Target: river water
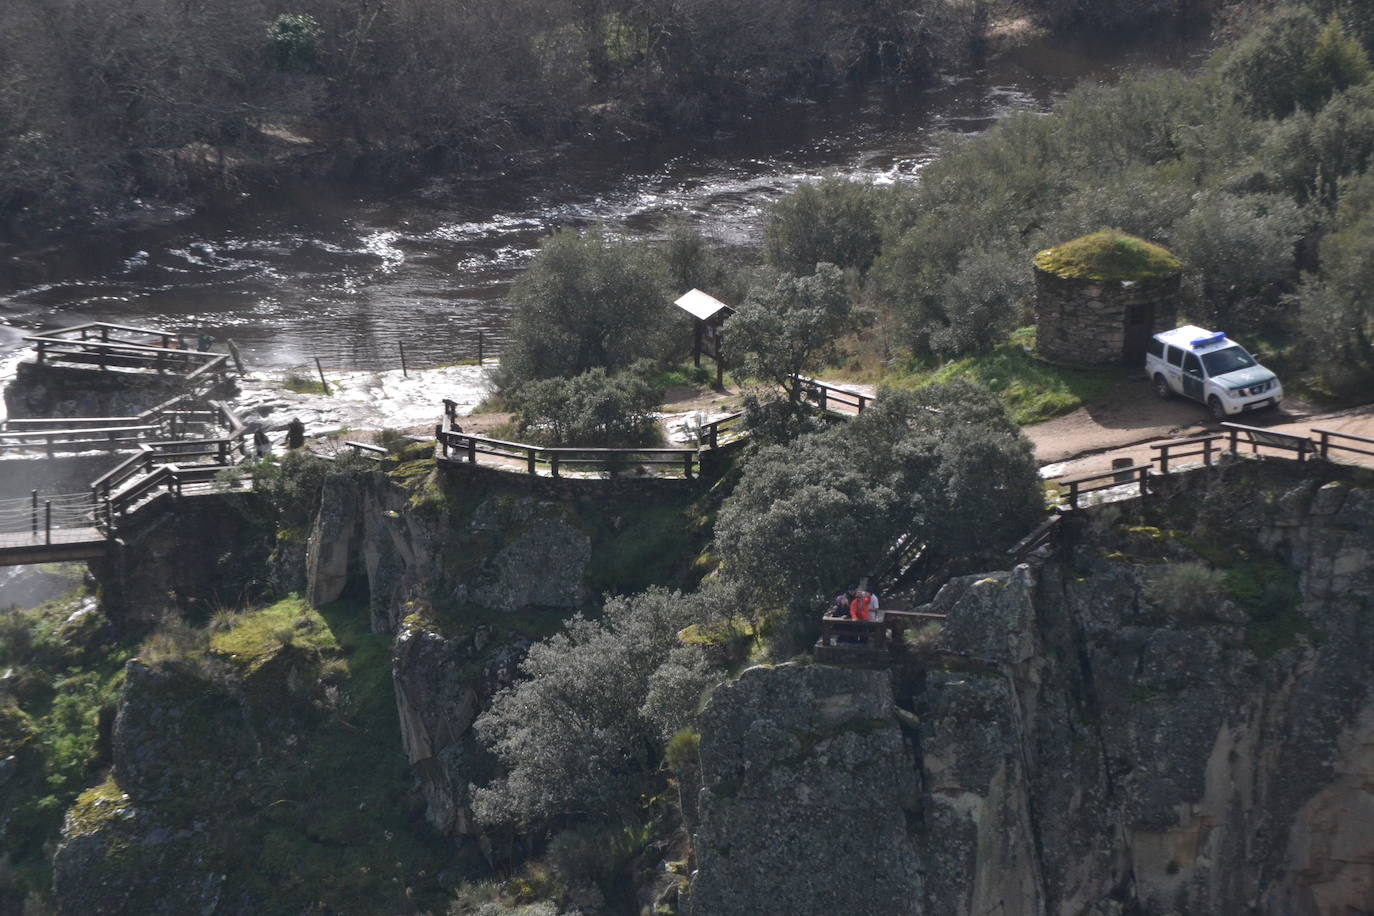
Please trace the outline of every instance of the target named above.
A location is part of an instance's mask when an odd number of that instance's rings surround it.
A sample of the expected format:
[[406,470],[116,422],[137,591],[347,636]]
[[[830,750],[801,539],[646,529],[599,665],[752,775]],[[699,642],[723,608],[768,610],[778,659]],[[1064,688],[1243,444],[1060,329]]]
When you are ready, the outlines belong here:
[[1128,70],[1195,63],[1204,52],[1203,41],[1170,34],[1130,41],[1036,40],[978,69],[921,89],[877,86],[843,93],[822,104],[792,104],[717,136],[575,146],[535,179],[439,180],[401,194],[360,198],[296,197],[286,202],[254,201],[226,219],[186,218],[161,227],[121,232],[40,252],[0,251],[0,277],[23,277],[0,286],[0,356],[18,347],[21,333],[95,320],[197,332],[236,339],[251,363],[264,369],[302,365],[318,355],[327,367],[375,370],[396,367],[401,339],[415,365],[441,365],[474,356],[478,331],[497,349],[508,320],[507,287],[553,228],[603,223],[612,233],[639,239],[660,238],[669,219],[679,214],[724,245],[756,245],[763,207],[807,179],[835,173],[883,182],[913,180],[937,149],[939,132],[977,132],[1013,112],[1044,109],[1080,79],[1109,80]]

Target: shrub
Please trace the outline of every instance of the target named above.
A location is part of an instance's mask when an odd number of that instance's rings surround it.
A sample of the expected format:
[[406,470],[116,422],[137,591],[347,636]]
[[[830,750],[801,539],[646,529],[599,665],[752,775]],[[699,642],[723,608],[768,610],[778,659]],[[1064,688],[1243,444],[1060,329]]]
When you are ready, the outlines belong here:
[[639,595],[608,600],[598,621],[575,616],[564,632],[533,645],[521,668],[527,679],[500,693],[475,724],[479,737],[504,766],[505,775],[474,792],[473,809],[482,824],[526,827],[566,815],[590,815],[631,823],[639,810],[641,793],[659,762],[659,725],[642,714],[651,678],[678,643],[677,632],[690,624],[718,619],[725,610],[710,592],[686,595],[653,588]]
[[666,332],[673,298],[667,274],[656,253],[634,244],[613,240],[598,230],[582,236],[571,230],[562,230],[547,239],[529,267],[512,288],[511,299],[514,307],[509,342],[502,356],[498,382],[505,390],[535,379],[575,376],[599,367],[612,374],[643,358],[660,358],[669,347]]
[[733,493],[721,508],[714,546],[722,561],[722,575],[739,587],[758,617],[773,609],[791,609],[807,621],[830,593],[872,570],[899,537],[910,534],[927,543],[928,559],[936,566],[949,561],[971,562],[1002,540],[1022,535],[1041,511],[1039,480],[1029,443],[1007,418],[996,398],[973,384],[930,385],[915,392],[884,391],[875,404],[852,422],[801,438],[788,447],[768,447],[750,458]]
[[1291,200],[1276,194],[1238,195],[1220,192],[1201,196],[1191,211],[1177,222],[1171,235],[1176,249],[1186,264],[1184,287],[1189,314],[1235,333],[1258,330],[1269,316],[1263,307],[1277,305],[1280,287],[1297,279],[1296,246],[1307,225],[1304,212]]
[[1374,158],[1374,85],[1364,84],[1335,95],[1315,117],[1301,111],[1275,126],[1259,157],[1259,163],[1277,188],[1301,201],[1315,199],[1330,207],[1335,205],[1341,179],[1366,169]]
[[617,447],[650,446],[662,441],[655,412],[660,397],[646,377],[652,366],[640,365],[636,370],[610,375],[598,368],[569,379],[555,378],[528,382],[508,393],[507,402],[515,417],[520,434],[548,446]]
[[871,184],[835,177],[803,184],[770,207],[764,225],[766,251],[770,263],[778,269],[799,275],[811,274],[821,262],[866,271],[878,253],[880,240],[879,221],[882,193]]
[[1201,561],[1185,561],[1167,565],[1153,575],[1144,586],[1144,597],[1163,612],[1184,622],[1206,620],[1212,616],[1217,604],[1229,596],[1224,574]]
[[1222,77],[1244,103],[1261,116],[1282,117],[1298,109],[1314,113],[1334,94],[1368,79],[1370,72],[1368,57],[1358,43],[1345,34],[1340,20],[1333,18],[1323,24],[1310,9],[1283,5],[1260,28],[1239,42],[1226,58],[1221,68]]
[[851,302],[843,275],[833,264],[819,264],[812,275],[801,277],[783,273],[771,287],[756,287],[745,302],[725,323],[724,334],[727,362],[745,375],[790,391],[790,400],[796,402],[801,394],[793,381],[794,376],[811,372],[837,357],[836,342],[841,335],[851,329]]
[[1374,302],[1369,291],[1374,288],[1374,170],[1343,186],[1333,231],[1320,242],[1320,271],[1304,278],[1299,295],[1309,361],[1321,378],[1337,393],[1363,393],[1374,376]]
[[309,14],[282,13],[267,28],[267,47],[269,59],[278,70],[285,72],[313,72],[318,66],[319,46],[322,30],[317,21]]

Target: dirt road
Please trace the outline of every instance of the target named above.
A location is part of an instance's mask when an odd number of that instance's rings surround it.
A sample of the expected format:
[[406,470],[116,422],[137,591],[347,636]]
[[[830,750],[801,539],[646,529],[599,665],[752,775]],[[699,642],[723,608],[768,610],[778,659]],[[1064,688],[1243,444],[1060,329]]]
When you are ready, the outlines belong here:
[[[1113,459],[1129,457],[1140,463],[1148,463],[1154,453],[1147,445],[1167,439],[1205,435],[1220,429],[1202,405],[1179,397],[1163,402],[1155,397],[1144,377],[1122,381],[1100,401],[1053,420],[1024,428],[1034,445],[1044,478],[1061,479],[1110,470]],[[1230,421],[1310,437],[1314,427],[1374,438],[1374,405],[1320,413],[1301,400],[1290,398],[1277,410],[1265,410],[1233,417]],[[1347,455],[1340,460],[1353,462],[1361,456]],[[1374,465],[1374,459],[1364,457],[1360,462]]]

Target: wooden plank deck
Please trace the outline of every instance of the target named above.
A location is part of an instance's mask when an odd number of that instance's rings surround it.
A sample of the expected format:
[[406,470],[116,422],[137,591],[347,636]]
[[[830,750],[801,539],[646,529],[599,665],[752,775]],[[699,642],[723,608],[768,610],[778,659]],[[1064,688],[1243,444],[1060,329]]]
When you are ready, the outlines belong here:
[[109,542],[104,533],[95,527],[53,529],[50,533],[50,539],[42,532],[36,535],[29,532],[0,534],[0,566],[7,566],[95,559],[105,556]]

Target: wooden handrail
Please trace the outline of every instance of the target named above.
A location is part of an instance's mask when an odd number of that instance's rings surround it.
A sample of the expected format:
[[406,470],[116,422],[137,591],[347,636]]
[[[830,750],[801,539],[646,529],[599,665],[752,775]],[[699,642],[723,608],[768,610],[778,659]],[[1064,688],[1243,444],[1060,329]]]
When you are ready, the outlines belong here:
[[184,337],[184,334],[163,330],[135,327],[103,322],[91,322],[44,332],[39,336],[48,336],[73,333],[95,329],[114,330],[145,335],[165,337]]
[[[1060,482],[1069,486],[1068,505],[1070,509],[1078,509],[1078,497],[1084,495],[1134,483],[1138,486],[1141,497],[1147,495],[1150,466],[1146,464],[1114,469],[1106,472],[1069,479]],[[1108,478],[1112,479],[1098,486],[1082,486]],[[1123,480],[1128,474],[1133,480]]]
[[1374,457],[1374,450],[1362,449],[1332,441],[1334,439],[1347,440],[1365,445],[1374,446],[1374,438],[1319,428],[1313,428],[1311,431],[1319,435],[1318,452],[1324,458],[1329,457],[1329,453],[1335,450],[1346,451],[1362,455]]
[[117,355],[123,353],[131,357],[147,357],[151,358],[214,361],[224,359],[226,355],[185,349],[170,348],[115,341],[55,339],[43,337],[25,336],[23,341],[40,344],[49,349],[56,347],[73,348],[73,352],[85,352],[113,354]]
[[[806,395],[809,389],[817,393],[818,407],[823,411],[828,410],[828,401],[833,398],[846,405],[855,406],[858,413],[862,413],[868,403],[877,399],[865,394],[829,384],[816,379],[794,375],[793,380],[796,385],[800,386],[802,395]],[[855,400],[849,401],[845,400],[846,396]]]

